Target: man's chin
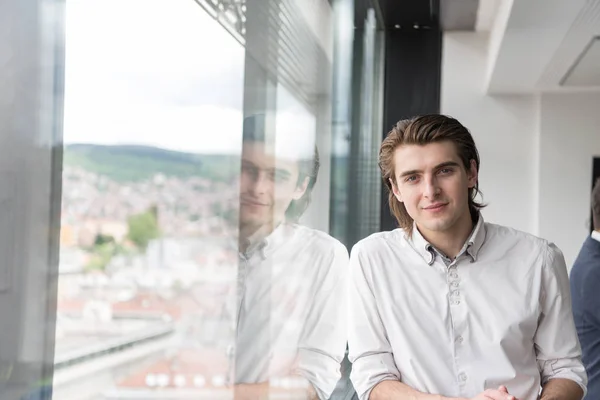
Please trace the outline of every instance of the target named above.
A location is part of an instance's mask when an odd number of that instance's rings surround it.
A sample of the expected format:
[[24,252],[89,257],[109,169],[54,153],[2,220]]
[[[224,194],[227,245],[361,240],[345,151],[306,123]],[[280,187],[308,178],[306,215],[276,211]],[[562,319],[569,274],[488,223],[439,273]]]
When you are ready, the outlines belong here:
[[438,218],[434,219],[427,219],[417,224],[421,226],[427,230],[433,232],[442,232],[447,231],[451,224],[444,218]]
[[264,218],[252,217],[240,217],[240,226],[247,226],[249,227],[254,226],[258,226],[256,227],[263,225],[268,222],[268,219]]

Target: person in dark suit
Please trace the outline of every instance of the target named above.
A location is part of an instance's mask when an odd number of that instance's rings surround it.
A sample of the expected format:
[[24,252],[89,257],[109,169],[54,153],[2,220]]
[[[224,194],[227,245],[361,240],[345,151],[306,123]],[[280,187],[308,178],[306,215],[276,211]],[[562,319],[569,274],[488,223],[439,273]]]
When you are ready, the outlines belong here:
[[584,243],[571,271],[570,281],[572,296],[572,304],[575,323],[582,348],[582,359],[588,374],[588,392],[585,399],[600,399],[600,295],[598,291],[600,287],[600,178],[595,183],[591,199],[594,230]]

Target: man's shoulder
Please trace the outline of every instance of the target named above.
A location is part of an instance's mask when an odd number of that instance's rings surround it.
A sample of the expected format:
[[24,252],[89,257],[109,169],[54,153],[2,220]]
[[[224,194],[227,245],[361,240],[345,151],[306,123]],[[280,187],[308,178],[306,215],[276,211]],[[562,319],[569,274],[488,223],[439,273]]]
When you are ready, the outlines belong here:
[[352,253],[367,253],[378,252],[392,244],[399,245],[406,242],[405,233],[402,229],[398,228],[391,231],[385,231],[374,233],[357,242],[352,248]]
[[555,246],[550,241],[527,232],[503,225],[486,222],[485,224],[486,232],[486,241],[498,243],[505,243],[510,246],[527,247],[533,249],[543,250],[545,251],[550,248]]
[[344,255],[348,256],[348,251],[345,245],[337,239],[326,233],[317,229],[297,224],[290,224],[289,229],[293,230],[296,242],[304,244],[310,245],[312,251],[320,253],[334,253],[340,255]]
[[591,279],[596,282],[600,282],[600,242],[598,242],[594,239],[588,236],[577,256],[571,270],[571,280],[587,280]]

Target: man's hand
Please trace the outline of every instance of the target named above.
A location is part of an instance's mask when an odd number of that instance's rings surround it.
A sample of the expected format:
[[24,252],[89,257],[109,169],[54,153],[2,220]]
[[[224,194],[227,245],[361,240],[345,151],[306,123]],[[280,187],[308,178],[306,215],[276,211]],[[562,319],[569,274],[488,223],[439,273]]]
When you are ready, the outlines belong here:
[[508,395],[511,400],[519,400],[515,398],[517,397],[512,396],[508,391],[507,387],[503,385],[502,385],[498,388],[498,392],[499,391]]

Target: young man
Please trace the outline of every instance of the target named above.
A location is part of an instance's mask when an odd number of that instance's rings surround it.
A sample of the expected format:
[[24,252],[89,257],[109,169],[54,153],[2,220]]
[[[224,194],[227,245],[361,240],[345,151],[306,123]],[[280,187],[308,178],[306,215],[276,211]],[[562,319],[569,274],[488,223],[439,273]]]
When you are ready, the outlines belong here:
[[572,306],[577,330],[582,347],[583,355],[583,361],[589,377],[587,399],[600,399],[600,297],[597,291],[600,286],[600,178],[595,184],[592,194],[591,202],[592,206],[592,219],[594,230],[584,243],[571,271],[570,279],[573,302]]
[[[340,377],[340,365],[345,353],[346,339],[345,309],[348,256],[345,246],[325,233],[296,224],[308,205],[320,166],[314,141],[309,141],[311,132],[295,131],[295,127],[278,127],[264,116],[254,116],[245,119],[242,156],[239,228],[240,232],[237,329],[234,380],[236,384],[236,398],[243,399],[265,398],[275,391],[287,390],[286,398],[328,398]],[[291,397],[290,389],[296,389],[299,397]]]
[[580,400],[585,390],[586,376],[580,358],[580,349],[573,323],[567,273],[563,256],[556,246],[542,239],[505,227],[484,222],[479,210],[484,206],[474,200],[478,190],[479,156],[471,134],[456,120],[442,115],[428,115],[398,122],[380,147],[380,168],[389,192],[390,209],[400,225],[400,229],[375,234],[359,242],[351,251],[349,297],[349,359],[353,363],[351,379],[361,400],[400,399],[505,399],[536,400],[541,388],[541,399]]

